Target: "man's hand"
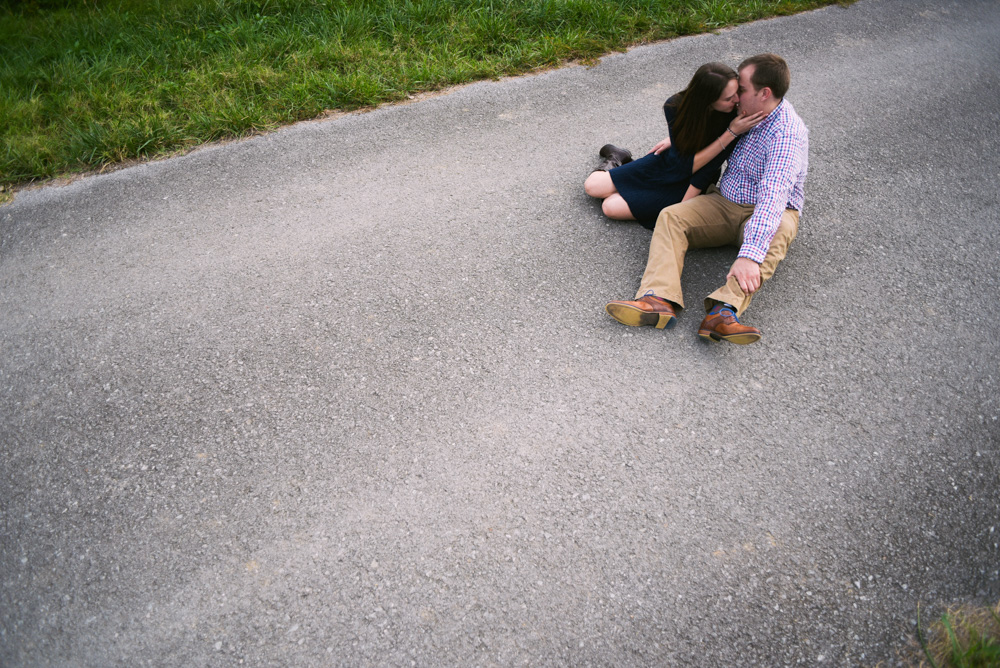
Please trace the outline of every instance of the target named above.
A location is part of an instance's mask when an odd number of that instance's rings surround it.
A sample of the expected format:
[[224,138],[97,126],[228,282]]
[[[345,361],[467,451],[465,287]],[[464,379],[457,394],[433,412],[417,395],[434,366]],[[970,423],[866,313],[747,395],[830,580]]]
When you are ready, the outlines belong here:
[[745,294],[752,294],[761,286],[760,265],[754,261],[740,256],[733,264],[727,276],[727,279],[735,276],[741,288]]

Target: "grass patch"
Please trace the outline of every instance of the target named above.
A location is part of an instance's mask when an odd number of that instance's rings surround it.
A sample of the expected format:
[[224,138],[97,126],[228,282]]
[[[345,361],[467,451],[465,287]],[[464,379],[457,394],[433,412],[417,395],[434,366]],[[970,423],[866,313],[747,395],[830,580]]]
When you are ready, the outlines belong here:
[[347,111],[369,107],[461,83],[524,73],[578,59],[588,61],[632,45],[712,30],[769,16],[793,13],[844,0],[452,0],[0,0],[0,183],[9,186],[100,168],[127,160],[162,155],[220,139],[242,137],[334,110]]
[[925,630],[921,628],[921,624],[918,613],[917,641],[922,655],[919,662],[910,664],[926,668],[1000,668],[1000,602],[994,608],[965,606],[950,610]]

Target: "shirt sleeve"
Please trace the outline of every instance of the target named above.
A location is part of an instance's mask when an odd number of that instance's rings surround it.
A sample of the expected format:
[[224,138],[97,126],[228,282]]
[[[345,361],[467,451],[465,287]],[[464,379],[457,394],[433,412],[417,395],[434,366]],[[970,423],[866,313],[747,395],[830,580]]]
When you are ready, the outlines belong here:
[[744,240],[738,256],[747,258],[759,263],[763,262],[775,233],[780,225],[781,217],[788,206],[797,176],[801,170],[805,149],[805,139],[790,133],[783,133],[773,137],[766,149],[763,175],[757,185],[754,211],[744,226]]

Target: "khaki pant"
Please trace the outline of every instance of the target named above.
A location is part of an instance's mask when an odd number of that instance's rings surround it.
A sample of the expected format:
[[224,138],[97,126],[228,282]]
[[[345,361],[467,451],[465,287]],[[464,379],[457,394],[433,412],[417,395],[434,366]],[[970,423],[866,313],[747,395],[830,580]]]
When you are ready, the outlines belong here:
[[[636,298],[651,293],[684,307],[681,285],[681,275],[687,248],[703,248],[742,244],[745,223],[753,213],[754,206],[734,203],[722,196],[712,185],[705,194],[663,209],[658,217],[650,245],[648,261]],[[786,209],[760,269],[762,282],[772,276],[778,264],[785,256],[792,241],[797,233],[799,212],[793,209]],[[744,293],[734,276],[705,299],[706,312],[716,302],[728,303],[738,309],[738,315],[744,313],[753,295]]]

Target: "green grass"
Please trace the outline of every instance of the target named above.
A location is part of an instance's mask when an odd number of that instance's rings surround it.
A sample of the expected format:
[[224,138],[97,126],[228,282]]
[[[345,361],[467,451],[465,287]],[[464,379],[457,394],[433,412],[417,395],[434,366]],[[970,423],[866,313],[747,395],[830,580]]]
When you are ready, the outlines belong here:
[[926,630],[921,628],[918,612],[917,640],[923,657],[918,665],[922,667],[941,668],[1000,668],[1000,603],[994,608],[961,607],[947,612]]
[[404,99],[411,95],[471,81],[529,72],[577,59],[588,61],[635,44],[702,32],[769,16],[793,13],[839,0],[82,0],[0,0],[0,187],[98,169],[124,161],[167,154],[215,140],[245,136],[334,110],[349,111]]

